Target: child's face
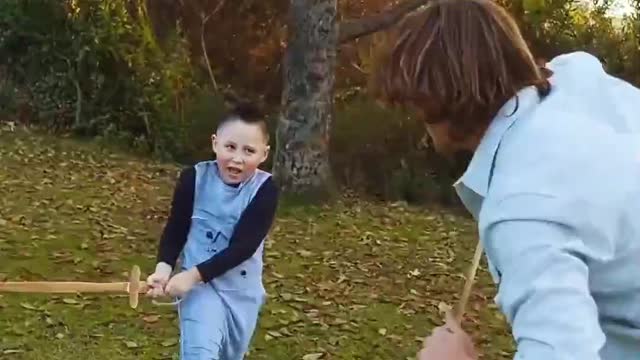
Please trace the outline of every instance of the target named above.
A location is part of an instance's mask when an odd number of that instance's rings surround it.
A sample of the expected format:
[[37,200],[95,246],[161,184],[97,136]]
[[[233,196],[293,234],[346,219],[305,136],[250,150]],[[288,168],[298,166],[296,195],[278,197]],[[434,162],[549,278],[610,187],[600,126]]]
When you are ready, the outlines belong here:
[[237,184],[247,179],[255,172],[259,165],[267,159],[269,151],[269,147],[266,142],[266,138],[258,124],[248,124],[242,121],[238,120],[229,122],[221,127],[212,137],[213,150],[216,155],[222,177],[224,182],[230,184]]

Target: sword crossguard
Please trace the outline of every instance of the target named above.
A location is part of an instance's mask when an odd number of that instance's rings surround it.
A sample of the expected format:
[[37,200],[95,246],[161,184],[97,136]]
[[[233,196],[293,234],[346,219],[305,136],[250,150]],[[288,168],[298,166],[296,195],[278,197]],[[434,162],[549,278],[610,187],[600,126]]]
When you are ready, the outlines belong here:
[[[145,283],[140,281],[141,271],[138,265],[134,265],[129,275],[129,281],[127,285],[127,291],[129,294],[129,305],[134,309],[138,306],[139,300],[139,293],[148,291],[149,286]],[[179,304],[183,300],[181,299],[171,302],[159,302],[155,300],[152,300],[152,303],[157,306],[174,306]]]
[[140,291],[144,286],[141,285],[140,282],[141,271],[139,265],[134,265],[129,275],[129,281],[128,285],[127,290],[129,294],[129,304],[131,308],[137,308],[139,301],[139,295]]

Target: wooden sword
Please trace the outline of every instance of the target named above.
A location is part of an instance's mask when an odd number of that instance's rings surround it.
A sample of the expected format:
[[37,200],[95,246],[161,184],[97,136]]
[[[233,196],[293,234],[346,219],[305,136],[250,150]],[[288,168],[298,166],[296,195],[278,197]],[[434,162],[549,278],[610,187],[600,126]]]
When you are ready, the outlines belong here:
[[24,282],[0,282],[0,292],[29,293],[125,293],[129,294],[129,305],[134,309],[138,306],[139,294],[148,292],[149,286],[144,282],[140,282],[141,271],[138,265],[134,265],[129,275],[129,282],[123,282],[98,283],[94,282],[50,282],[46,281]]
[[458,323],[461,323],[468,302],[470,297],[473,284],[475,280],[476,276],[484,250],[482,244],[480,240],[478,240],[472,262],[468,270],[464,287],[461,296],[454,313],[456,319]]

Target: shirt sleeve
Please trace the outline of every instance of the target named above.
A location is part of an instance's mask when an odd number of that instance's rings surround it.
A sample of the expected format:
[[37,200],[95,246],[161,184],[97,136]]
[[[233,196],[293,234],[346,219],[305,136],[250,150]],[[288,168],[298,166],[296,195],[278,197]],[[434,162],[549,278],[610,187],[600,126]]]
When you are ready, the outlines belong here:
[[160,240],[157,258],[157,262],[164,262],[174,267],[177,259],[186,242],[191,224],[191,219],[193,211],[193,207],[195,183],[195,167],[189,167],[182,170],[175,187],[169,216]]
[[498,274],[499,288],[496,300],[512,327],[513,335],[517,345],[516,360],[535,359],[566,359],[601,360],[599,353],[604,344],[605,338],[599,324],[598,309],[589,289],[589,261],[602,255],[595,249],[590,247],[579,229],[570,221],[563,221],[570,217],[562,206],[556,204],[557,199],[545,199],[539,196],[524,195],[514,197],[488,209],[483,209],[484,217],[481,221],[481,235],[484,239],[486,254]]
[[258,248],[268,233],[274,220],[278,203],[278,190],[276,185],[272,178],[268,178],[262,185],[241,216],[229,241],[229,246],[206,261],[196,266],[201,276],[203,282],[207,282],[225,273],[250,258]]

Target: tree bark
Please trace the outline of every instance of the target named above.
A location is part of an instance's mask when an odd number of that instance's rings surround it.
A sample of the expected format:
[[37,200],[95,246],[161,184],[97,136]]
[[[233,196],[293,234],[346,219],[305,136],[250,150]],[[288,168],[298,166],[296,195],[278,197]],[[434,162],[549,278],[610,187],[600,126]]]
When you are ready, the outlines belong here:
[[273,173],[283,193],[300,196],[308,200],[325,200],[335,192],[329,157],[329,146],[330,130],[333,117],[336,53],[339,43],[350,41],[362,36],[386,29],[399,21],[407,14],[425,4],[430,0],[406,0],[399,5],[378,15],[357,20],[348,21],[341,25],[339,33],[336,21],[337,9],[337,0],[291,0],[289,12],[289,37],[283,66],[284,88],[281,100],[282,111],[279,115],[276,136],[276,146],[273,167]]
[[377,15],[360,19],[344,21],[340,23],[340,32],[338,41],[340,44],[351,41],[363,36],[387,29],[400,21],[409,13],[417,9],[426,4],[430,0],[407,0],[402,2],[398,5]]
[[276,137],[276,148],[273,172],[282,192],[311,199],[323,200],[331,196],[334,191],[333,179],[329,159],[329,133],[333,117],[333,91],[335,80],[335,70],[337,41],[338,37],[336,24],[337,0],[291,0],[289,14],[289,38],[284,60],[284,88],[281,101],[282,110],[279,116]]

